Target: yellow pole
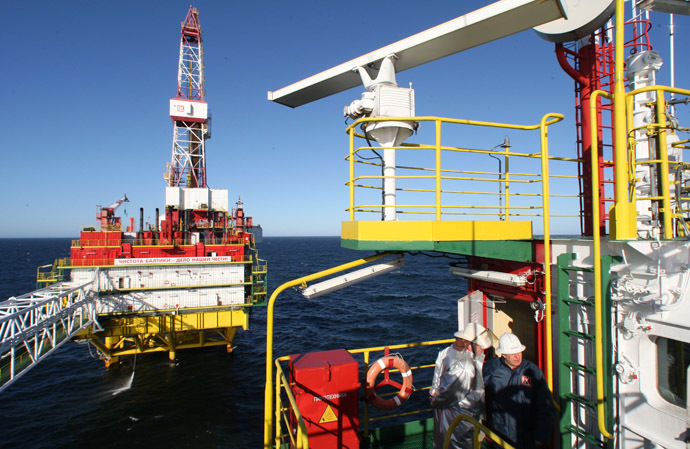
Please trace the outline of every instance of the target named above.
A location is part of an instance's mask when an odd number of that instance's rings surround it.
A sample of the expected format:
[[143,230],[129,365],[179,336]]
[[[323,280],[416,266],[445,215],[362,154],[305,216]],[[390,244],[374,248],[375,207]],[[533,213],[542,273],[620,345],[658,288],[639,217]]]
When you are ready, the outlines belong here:
[[546,114],[541,121],[541,155],[543,210],[544,244],[545,289],[546,340],[546,358],[547,378],[549,389],[553,392],[553,349],[552,332],[551,275],[550,234],[550,212],[549,165],[548,148],[547,127],[546,122],[549,117],[558,117],[563,118],[562,114]]
[[[603,355],[603,341],[602,337],[603,329],[602,279],[601,266],[601,233],[599,222],[600,218],[599,201],[600,203],[599,186],[597,124],[593,119],[590,129],[592,146],[591,151],[592,193],[593,247],[594,291],[595,319],[595,354],[596,376],[597,414],[599,432],[607,439],[613,436],[606,430],[606,410],[605,405],[603,368],[604,364]],[[591,117],[595,117],[596,111],[597,99],[600,94],[607,95],[602,91],[596,91],[591,95],[590,106]]]
[[[632,132],[628,134],[626,143],[628,151],[626,152],[629,162],[628,167],[628,179],[633,180],[635,179],[636,165],[635,148],[636,142],[635,137],[635,133]],[[628,95],[626,98],[626,129],[633,129],[634,95]],[[633,182],[632,184],[628,186],[629,190],[628,199],[634,206],[635,212],[637,209],[637,194]]]
[[383,253],[357,260],[287,282],[278,287],[272,294],[267,305],[266,353],[266,371],[264,423],[264,449],[270,449],[272,446],[271,440],[273,433],[273,419],[272,415],[273,391],[273,375],[272,368],[273,358],[274,306],[278,295],[288,288],[298,286],[314,280],[383,258],[393,253]]
[[[279,376],[275,383],[275,398],[276,404],[274,413],[275,415],[276,430],[275,433],[275,448],[281,447],[280,442],[282,438],[282,433],[280,423],[282,403],[280,395],[280,389],[282,381]],[[298,432],[299,435],[299,429]]]
[[436,139],[436,150],[435,148],[436,156],[435,160],[436,164],[436,169],[435,173],[436,177],[436,205],[435,209],[436,217],[436,221],[441,221],[441,123],[440,119],[435,121]]
[[659,90],[656,94],[656,109],[657,121],[659,125],[658,133],[658,142],[659,158],[661,160],[659,177],[661,181],[663,217],[664,238],[669,239],[673,238],[672,214],[670,199],[669,174],[669,169],[667,145],[666,130],[666,120],[665,111],[666,105],[663,91]]
[[631,207],[627,196],[628,182],[628,169],[625,103],[624,66],[624,46],[625,42],[624,27],[624,0],[616,0],[615,39],[615,51],[614,106],[614,122],[615,132],[614,136],[615,148],[615,194],[614,219],[611,225],[611,232],[616,240],[635,238],[636,230],[631,228],[630,223]]
[[509,180],[509,154],[510,147],[505,147],[504,149],[506,154],[505,157],[504,169],[505,185],[505,190],[504,188],[505,196],[505,208],[504,213],[505,213],[504,217],[505,221],[509,221],[510,211],[509,213],[510,205]]
[[351,128],[349,132],[349,172],[350,176],[349,181],[349,219],[351,222],[354,221],[355,216],[354,205],[354,152],[354,137],[355,129]]

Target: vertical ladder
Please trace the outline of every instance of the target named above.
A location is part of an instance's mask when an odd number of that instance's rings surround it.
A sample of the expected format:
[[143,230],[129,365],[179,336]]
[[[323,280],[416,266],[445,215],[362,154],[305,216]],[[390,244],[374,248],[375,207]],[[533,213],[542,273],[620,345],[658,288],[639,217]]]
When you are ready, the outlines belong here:
[[[561,449],[578,448],[613,448],[613,441],[604,439],[600,433],[597,425],[596,372],[595,366],[594,303],[591,296],[587,297],[582,293],[586,287],[593,285],[592,279],[593,267],[571,267],[570,262],[576,258],[575,253],[560,254],[557,259],[558,307],[559,382],[558,393],[561,410],[560,425]],[[613,428],[613,402],[611,318],[610,267],[614,259],[610,256],[604,255],[602,259],[602,286],[603,310],[604,398],[607,412],[606,421],[607,430]]]

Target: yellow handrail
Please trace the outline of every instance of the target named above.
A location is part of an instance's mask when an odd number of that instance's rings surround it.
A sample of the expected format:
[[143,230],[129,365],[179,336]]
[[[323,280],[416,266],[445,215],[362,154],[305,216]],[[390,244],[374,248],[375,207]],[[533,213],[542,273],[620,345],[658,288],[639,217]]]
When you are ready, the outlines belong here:
[[627,173],[629,166],[627,159],[626,107],[625,79],[624,70],[624,47],[625,43],[624,24],[624,0],[616,0],[615,29],[614,82],[614,112],[615,190],[615,219],[611,226],[610,233],[617,239],[633,239],[636,235],[636,230],[631,228],[629,217],[631,205],[628,200],[628,189],[629,185]]
[[[603,313],[602,290],[601,255],[601,238],[599,201],[600,203],[599,187],[597,122],[593,120],[590,128],[591,138],[591,153],[592,195],[593,246],[595,326],[595,353],[596,375],[597,413],[599,431],[606,438],[613,437],[606,428],[606,414],[604,390],[603,355]],[[590,108],[591,117],[596,117],[597,98],[601,95],[611,99],[612,95],[600,90],[591,93]]]
[[547,130],[547,118],[557,118],[554,123],[563,119],[563,114],[549,113],[542,118],[540,134],[541,138],[541,149],[543,208],[544,248],[545,284],[545,297],[546,357],[547,377],[549,389],[553,392],[553,354],[551,300],[551,271],[550,238],[549,175],[549,166]]
[[272,368],[273,356],[274,308],[278,295],[288,288],[305,284],[311,281],[383,258],[393,253],[383,253],[357,260],[322,271],[295,279],[284,283],[273,292],[269,300],[267,307],[266,354],[266,367],[265,371],[266,379],[265,389],[264,432],[264,448],[267,449],[271,448],[271,441],[273,433],[272,407],[273,399],[273,372]]
[[[671,163],[668,158],[666,131],[667,125],[665,110],[666,109],[665,92],[690,96],[690,90],[655,85],[637,89],[627,93],[626,101],[627,109],[628,134],[644,129],[649,131],[658,130],[658,159],[652,159],[641,162],[636,162],[633,154],[634,138],[630,136],[630,168],[628,181],[631,185],[629,202],[633,203],[637,200],[632,181],[634,180],[634,167],[638,165],[659,164],[659,175],[661,186],[661,192],[659,196],[652,196],[639,199],[661,201],[661,208],[663,228],[663,238],[670,239],[674,238],[673,219],[673,213],[671,209],[670,183],[668,175]],[[635,128],[632,127],[632,104],[635,96],[647,92],[654,92],[656,97],[656,122]]]
[[435,184],[436,196],[436,215],[435,217],[437,221],[441,221],[441,122],[437,120],[435,123],[436,143],[435,153],[436,171],[436,180]]
[[[540,129],[542,125],[541,123],[534,125],[518,125],[495,122],[476,121],[472,120],[447,118],[434,116],[422,116],[418,117],[365,117],[361,118],[349,125],[345,132],[348,132],[358,125],[365,122],[384,121],[438,121],[450,123],[489,127],[496,128],[502,128],[520,130],[536,130]],[[562,120],[562,118],[544,123],[549,126]],[[364,137],[363,135],[355,133],[359,137]]]
[[443,445],[443,449],[448,449],[450,445],[451,437],[455,428],[464,420],[473,425],[473,449],[480,449],[481,445],[481,431],[494,442],[504,449],[513,449],[515,448],[491,430],[477,421],[476,419],[466,414],[459,414],[450,425],[445,435]]
[[[298,449],[309,449],[308,437],[306,425],[297,406],[297,404],[293,394],[290,388],[284,388],[296,420],[298,424],[297,431],[297,435],[293,437],[292,433],[290,433],[290,438],[293,445]],[[281,411],[280,392],[280,387],[283,382],[287,385],[286,379],[278,358],[275,363],[276,369],[276,424],[279,420]],[[280,442],[280,426],[277,426],[276,439],[276,448],[281,447]]]
[[[355,212],[373,212],[387,208],[395,208],[398,213],[417,213],[404,208],[429,208],[435,216],[435,221],[440,221],[448,208],[459,207],[455,204],[444,206],[441,201],[441,194],[457,192],[442,188],[442,181],[498,182],[505,185],[505,192],[498,191],[499,198],[505,198],[505,205],[499,202],[498,206],[473,206],[477,208],[499,209],[494,213],[501,219],[510,220],[511,211],[522,208],[511,204],[511,197],[528,197],[541,195],[511,191],[509,183],[527,185],[538,182],[544,182],[539,173],[507,173],[509,156],[517,156],[527,158],[542,159],[542,151],[531,153],[520,153],[512,151],[507,147],[498,152],[491,150],[451,147],[442,145],[442,124],[469,125],[517,130],[539,130],[544,133],[545,128],[562,120],[563,116],[559,114],[546,114],[538,125],[517,125],[436,117],[405,117],[405,121],[433,121],[435,128],[435,140],[433,145],[403,144],[394,149],[421,149],[434,151],[433,168],[398,166],[399,169],[428,171],[428,175],[398,175],[393,176],[371,175],[355,175],[355,163],[362,163],[370,167],[382,165],[375,162],[361,161],[354,159],[359,151],[376,147],[365,147],[355,148],[354,137],[365,138],[363,134],[357,133],[356,128],[359,124],[383,120],[385,118],[362,118],[351,124],[347,129],[349,140],[349,152],[346,159],[349,164],[349,178],[346,184],[349,191],[349,202],[348,209],[350,222],[355,220]],[[355,188],[382,189],[361,181],[388,178],[414,180],[431,180],[435,185],[424,188],[408,188],[397,186],[396,190],[400,192],[428,192],[436,198],[429,204],[415,205],[398,204],[394,205],[355,205]],[[471,175],[486,175],[492,173],[484,171],[445,170],[441,166],[441,153],[444,151],[479,154],[492,154],[503,155],[506,161],[505,175],[499,174],[498,179],[485,178]],[[569,162],[580,162],[577,159],[554,157],[553,160]],[[473,192],[471,194],[496,195],[496,192]],[[467,175],[465,176],[443,176],[451,173]],[[515,179],[521,176],[535,177],[533,179]],[[557,175],[561,178],[575,178],[570,176]],[[395,120],[396,118],[385,117],[386,120]],[[543,138],[540,143],[546,143]]]

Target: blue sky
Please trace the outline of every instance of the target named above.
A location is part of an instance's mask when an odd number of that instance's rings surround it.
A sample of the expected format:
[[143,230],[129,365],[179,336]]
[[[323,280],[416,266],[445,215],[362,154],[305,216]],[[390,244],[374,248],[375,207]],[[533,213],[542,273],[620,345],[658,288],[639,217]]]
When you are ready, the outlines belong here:
[[[172,124],[168,114],[168,100],[175,95],[180,27],[190,4],[189,0],[107,1],[76,1],[60,2],[27,0],[19,2],[1,1],[5,60],[2,73],[3,97],[0,119],[5,125],[0,172],[5,192],[0,198],[0,237],[77,237],[81,226],[94,226],[97,205],[109,205],[126,193],[130,200],[119,212],[138,219],[140,206],[149,220],[164,203],[164,169],[171,156]],[[490,3],[486,1],[439,1],[423,7],[420,1],[374,2],[362,5],[302,0],[245,2],[197,1],[205,47],[206,99],[213,114],[213,138],[207,142],[207,177],[210,188],[227,188],[232,202],[240,195],[250,216],[263,226],[266,236],[299,235],[339,235],[340,222],[347,219],[346,157],[347,147],[342,109],[364,91],[359,87],[293,110],[266,100],[266,93]],[[557,65],[552,45],[529,31],[398,74],[399,85],[414,84],[417,114],[516,123],[535,124],[545,112],[563,112],[567,123],[552,134],[552,153],[573,156],[573,83]],[[681,42],[690,42],[690,17],[676,15],[676,85],[690,87],[690,68]],[[668,17],[654,14],[654,46],[668,62]],[[500,133],[485,143],[487,149],[504,140]],[[669,84],[668,63],[659,75],[661,83]],[[680,107],[680,121],[688,124],[688,107]]]

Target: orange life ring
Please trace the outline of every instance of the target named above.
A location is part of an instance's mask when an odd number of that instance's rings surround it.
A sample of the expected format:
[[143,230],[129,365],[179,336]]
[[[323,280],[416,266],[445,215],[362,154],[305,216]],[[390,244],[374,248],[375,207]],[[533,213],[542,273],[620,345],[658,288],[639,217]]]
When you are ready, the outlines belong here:
[[[371,365],[368,371],[366,379],[367,381],[365,393],[366,400],[374,407],[381,410],[391,410],[400,406],[404,401],[408,399],[413,390],[412,382],[413,376],[408,364],[400,357],[396,356],[384,356]],[[377,395],[376,390],[386,385],[391,385],[398,389],[397,394],[391,399],[384,399]],[[395,368],[399,370],[402,376],[403,383],[401,384],[389,379],[389,368]],[[376,385],[376,380],[379,373],[385,369],[384,380]]]

